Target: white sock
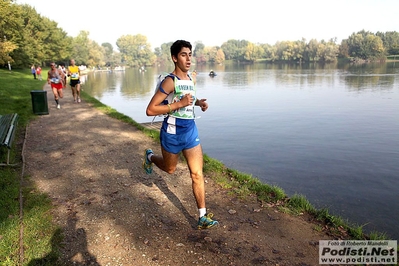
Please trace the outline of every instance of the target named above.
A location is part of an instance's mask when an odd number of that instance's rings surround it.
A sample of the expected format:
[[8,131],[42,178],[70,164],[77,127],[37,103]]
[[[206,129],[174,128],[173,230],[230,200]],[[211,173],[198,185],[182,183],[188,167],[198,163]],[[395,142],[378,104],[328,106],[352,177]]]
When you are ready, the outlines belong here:
[[206,214],[206,208],[200,208],[199,211],[199,216],[200,218]]
[[151,153],[150,154],[149,153],[147,157],[150,162],[152,162],[151,157],[155,154]]

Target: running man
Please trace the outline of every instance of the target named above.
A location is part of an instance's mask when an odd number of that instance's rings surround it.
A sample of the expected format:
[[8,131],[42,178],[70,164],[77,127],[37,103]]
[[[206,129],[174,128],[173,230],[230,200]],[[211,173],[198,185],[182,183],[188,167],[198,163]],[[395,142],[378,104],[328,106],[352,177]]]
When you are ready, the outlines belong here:
[[[196,93],[194,82],[188,73],[191,65],[192,50],[192,46],[189,42],[182,40],[177,40],[171,47],[171,56],[175,66],[174,71],[167,76],[161,84],[159,90],[154,94],[147,107],[146,112],[147,116],[155,116],[164,114],[168,114],[163,122],[160,133],[161,147],[162,155],[155,155],[150,148],[145,151],[143,166],[147,174],[152,174],[153,163],[160,169],[170,174],[175,172],[179,157],[181,151],[187,162],[192,182],[192,188],[199,212],[198,229],[204,229],[212,227],[218,224],[217,220],[212,220],[213,214],[207,214],[205,202],[205,187],[203,173],[203,154],[196,125],[194,119],[194,105],[199,106],[203,112],[208,109],[208,104],[205,99],[198,99],[195,97]],[[167,104],[164,104],[164,100],[167,100]]]
[[63,83],[62,81],[64,77],[64,75],[62,71],[56,68],[56,66],[54,62],[53,61],[50,65],[51,69],[48,72],[47,82],[50,84],[53,92],[55,101],[57,105],[57,109],[61,109],[60,108],[59,98],[63,98]]
[[71,64],[68,68],[68,75],[70,78],[70,84],[74,100],[75,103],[79,103],[81,102],[80,93],[80,71],[79,67],[75,65],[75,60],[71,58],[70,63]]

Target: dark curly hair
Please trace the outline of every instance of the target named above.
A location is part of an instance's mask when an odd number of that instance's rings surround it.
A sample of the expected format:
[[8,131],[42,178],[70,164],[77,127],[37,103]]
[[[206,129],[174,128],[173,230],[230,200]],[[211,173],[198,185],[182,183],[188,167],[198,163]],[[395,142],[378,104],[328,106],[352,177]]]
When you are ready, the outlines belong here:
[[189,48],[191,52],[192,48],[192,46],[190,42],[183,40],[176,40],[172,45],[170,49],[171,53],[171,56],[173,56],[177,57],[179,52],[180,52],[182,48]]

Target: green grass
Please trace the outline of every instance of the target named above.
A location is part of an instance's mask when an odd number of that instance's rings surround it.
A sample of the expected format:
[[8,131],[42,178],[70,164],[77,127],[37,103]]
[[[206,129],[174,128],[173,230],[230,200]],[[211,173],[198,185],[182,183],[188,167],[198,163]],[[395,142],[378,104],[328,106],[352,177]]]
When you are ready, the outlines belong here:
[[[21,225],[23,226],[24,259],[22,265],[56,265],[62,238],[62,230],[54,225],[50,213],[52,207],[47,196],[37,191],[27,176],[23,177],[24,188],[20,191],[21,167],[0,167],[0,266],[7,265],[19,265],[20,258],[19,254],[20,250],[19,242]],[[316,210],[303,195],[295,195],[289,198],[281,188],[263,183],[250,175],[226,167],[220,162],[204,154],[204,174],[213,179],[222,187],[229,190],[233,194],[244,199],[249,196],[256,196],[259,201],[275,204],[279,210],[294,215],[309,214],[316,222],[314,228],[318,231],[328,230],[338,235],[346,235],[353,239],[374,239],[379,240],[386,239],[386,235],[375,231],[369,235],[363,234],[363,226],[353,225],[339,217],[329,214],[327,209]],[[23,141],[25,129],[29,122],[37,117],[32,110],[30,90],[42,90],[45,81],[34,80],[28,69],[23,71],[16,71],[0,70],[0,114],[16,113],[20,115],[16,139],[14,146],[11,161],[19,161],[21,157],[21,147],[15,145],[18,139]],[[159,132],[147,129],[132,119],[103,104],[83,91],[82,96],[85,100],[106,114],[136,127],[155,140],[159,141]],[[23,194],[23,221],[19,217],[19,192]],[[0,152],[4,160],[4,151]]]
[[[47,196],[36,191],[35,188],[29,185],[29,177],[24,176],[22,180],[25,185],[21,190],[20,185],[23,165],[19,164],[13,167],[7,166],[0,167],[0,265],[20,265],[20,229],[23,228],[23,249],[24,259],[21,265],[26,265],[33,260],[49,254],[57,254],[57,245],[61,242],[58,240],[56,245],[52,245],[51,239],[59,239],[59,229],[52,222],[52,218],[49,211],[51,210],[52,206]],[[10,161],[13,163],[21,161],[22,145],[16,145],[17,142],[23,140],[26,127],[30,121],[37,117],[33,112],[32,108],[31,93],[32,90],[41,90],[46,81],[34,80],[29,69],[24,70],[0,70],[0,115],[11,113],[19,113],[18,127],[12,149]],[[20,220],[20,207],[19,196],[20,192],[23,196],[23,220]],[[7,149],[2,147],[0,151],[0,159],[5,162]],[[43,74],[47,71],[43,69]]]

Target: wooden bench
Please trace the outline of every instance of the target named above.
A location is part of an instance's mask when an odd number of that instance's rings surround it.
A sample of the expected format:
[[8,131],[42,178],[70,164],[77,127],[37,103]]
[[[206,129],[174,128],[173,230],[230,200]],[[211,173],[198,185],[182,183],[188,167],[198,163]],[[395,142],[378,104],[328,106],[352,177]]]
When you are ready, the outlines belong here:
[[13,114],[0,115],[0,146],[3,147],[7,147],[8,151],[7,156],[7,162],[6,164],[2,163],[0,163],[0,165],[9,165],[10,153],[10,152],[14,138],[17,127],[18,119],[19,118],[18,114],[15,113]]

